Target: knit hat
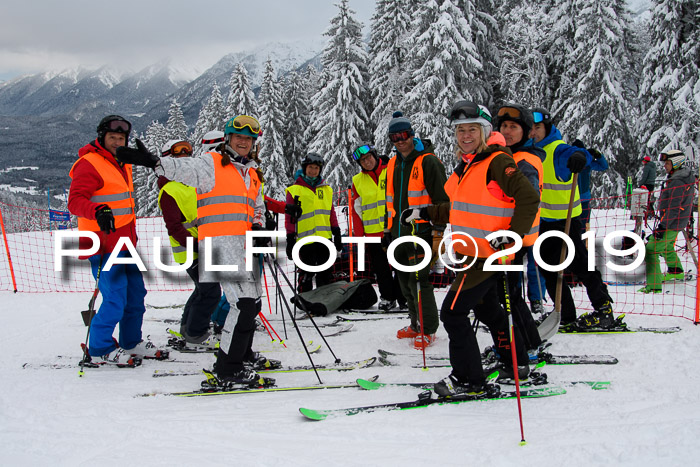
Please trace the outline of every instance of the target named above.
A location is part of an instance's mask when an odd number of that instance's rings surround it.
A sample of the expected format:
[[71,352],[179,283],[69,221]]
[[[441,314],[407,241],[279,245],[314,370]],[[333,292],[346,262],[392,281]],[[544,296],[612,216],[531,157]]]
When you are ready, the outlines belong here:
[[650,155],[649,157],[648,155],[644,157],[643,160],[645,162],[650,162],[651,160]]
[[389,123],[388,130],[388,134],[399,133],[403,131],[409,131],[412,137],[415,133],[410,122],[407,118],[403,116],[402,112],[397,111],[392,114],[392,118],[393,117]]

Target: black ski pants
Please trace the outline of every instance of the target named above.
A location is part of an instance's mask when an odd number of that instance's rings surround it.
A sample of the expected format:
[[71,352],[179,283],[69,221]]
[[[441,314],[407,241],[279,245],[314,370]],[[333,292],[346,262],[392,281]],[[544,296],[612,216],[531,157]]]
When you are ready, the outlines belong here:
[[[612,300],[607,291],[607,287],[603,281],[600,273],[595,267],[592,271],[588,271],[588,251],[585,244],[580,235],[581,227],[579,217],[571,218],[570,237],[574,245],[574,258],[572,263],[563,271],[575,274],[585,287],[593,308],[597,309],[607,302]],[[540,255],[545,262],[550,265],[559,265],[563,240],[553,236],[540,244]],[[576,310],[569,285],[563,280],[561,304],[561,323],[569,323],[576,320]],[[557,272],[546,271],[538,265],[540,272],[545,278],[546,287],[550,297],[556,298]],[[565,219],[555,221],[541,221],[540,226],[540,235],[552,230],[565,231]]]
[[[503,274],[494,274],[475,287],[457,292],[452,290],[448,292],[443,302],[440,314],[440,318],[449,336],[449,354],[452,367],[452,373],[461,383],[483,384],[485,379],[480,350],[476,336],[469,319],[469,313],[473,310],[477,319],[489,328],[495,346],[499,353],[504,364],[512,365],[509,329],[507,316],[499,301],[498,288],[503,288]],[[528,357],[521,334],[517,328],[513,331],[519,365],[528,364]],[[457,294],[457,299],[453,307],[452,304]]]

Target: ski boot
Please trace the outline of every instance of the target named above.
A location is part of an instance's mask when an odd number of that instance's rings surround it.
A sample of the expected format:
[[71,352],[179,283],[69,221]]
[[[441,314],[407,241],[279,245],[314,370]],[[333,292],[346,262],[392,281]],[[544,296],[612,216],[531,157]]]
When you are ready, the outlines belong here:
[[204,392],[211,392],[241,390],[274,386],[275,382],[274,378],[265,378],[259,375],[255,371],[245,368],[226,376],[220,377],[215,376],[212,371],[204,370],[203,371],[207,379],[201,382],[201,387]]
[[484,383],[464,383],[458,380],[453,374],[434,384],[434,391],[439,397],[449,399],[474,399],[496,397],[500,392],[500,387],[495,384],[483,382]]
[[278,369],[282,367],[280,360],[269,359],[264,356],[259,352],[254,352],[250,359],[244,362],[244,365],[249,368],[256,371],[265,370],[269,370]]
[[141,340],[137,345],[130,349],[124,349],[124,352],[129,355],[144,359],[165,360],[169,358],[169,351],[157,348],[148,338],[148,335],[146,340]]
[[646,294],[659,294],[663,292],[663,290],[659,288],[652,288],[651,286],[647,285],[638,290],[638,292],[640,292]]
[[683,271],[675,273],[670,272],[666,273],[663,277],[662,282],[685,281],[687,279],[686,278],[685,274]]
[[391,310],[396,307],[396,302],[395,300],[391,300],[381,299],[378,305],[378,310],[385,312],[389,312]]

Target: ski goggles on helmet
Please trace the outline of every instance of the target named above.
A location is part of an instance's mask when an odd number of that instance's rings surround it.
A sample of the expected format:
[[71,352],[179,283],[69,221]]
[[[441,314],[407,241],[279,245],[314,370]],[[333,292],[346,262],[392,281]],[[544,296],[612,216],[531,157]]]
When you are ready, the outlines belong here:
[[259,122],[253,117],[246,115],[239,115],[232,120],[229,124],[234,128],[238,130],[242,130],[247,127],[251,133],[255,134],[259,133],[261,128]]
[[186,141],[182,141],[173,145],[170,151],[171,155],[176,157],[183,156],[188,156],[192,155],[192,147],[190,143]]
[[450,121],[483,118],[488,122],[492,122],[492,118],[491,115],[483,111],[476,103],[465,101],[463,101],[455,105],[450,114]]
[[409,139],[412,135],[410,131],[400,131],[402,132],[393,133],[389,134],[389,137],[390,141],[394,143],[404,141]]
[[517,120],[522,120],[522,112],[518,109],[513,107],[509,107],[505,106],[500,108],[497,115],[498,119],[509,118]]
[[366,154],[374,151],[374,146],[370,145],[364,145],[359,147],[353,151],[352,156],[355,161],[358,161]]
[[551,117],[548,113],[540,111],[534,111],[532,112],[533,116],[533,122],[536,123],[546,123],[550,121],[551,121]]
[[685,156],[683,152],[678,150],[670,150],[669,152],[663,153],[660,154],[659,159],[660,161],[664,162],[674,157]]
[[106,126],[106,132],[130,133],[131,126],[130,123],[124,120],[112,120],[107,122],[105,126]]

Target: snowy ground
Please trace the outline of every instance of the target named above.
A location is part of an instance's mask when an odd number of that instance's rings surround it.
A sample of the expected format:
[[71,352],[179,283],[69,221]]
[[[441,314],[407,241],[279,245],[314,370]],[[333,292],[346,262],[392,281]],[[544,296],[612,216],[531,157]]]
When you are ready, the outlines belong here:
[[[6,333],[0,342],[2,377],[0,400],[0,465],[122,465],[135,462],[142,465],[218,463],[228,465],[569,465],[694,465],[700,455],[700,406],[697,401],[700,373],[694,355],[700,353],[699,330],[687,319],[627,315],[630,325],[681,326],[682,332],[667,335],[644,333],[621,335],[558,335],[552,338],[554,354],[613,354],[621,362],[612,366],[551,366],[546,369],[551,384],[573,380],[612,380],[612,388],[603,392],[572,386],[564,396],[523,401],[526,446],[521,446],[516,401],[506,400],[431,407],[417,410],[366,414],[314,422],[302,418],[297,408],[335,408],[415,399],[416,389],[404,388],[367,391],[351,389],[188,398],[166,396],[134,397],[142,393],[196,390],[201,376],[152,378],[153,369],[194,369],[212,365],[212,356],[172,353],[173,357],[195,363],[147,362],[138,369],[88,369],[81,379],[77,369],[22,368],[24,363],[59,362],[58,355],[77,357],[86,331],[78,312],[86,308],[89,297],[83,293],[15,294],[1,291]],[[393,336],[408,320],[395,318],[355,323],[353,330],[327,339],[335,353],[345,362],[375,356],[377,348],[411,353],[408,343]],[[322,372],[323,382],[349,382],[379,374],[382,381],[436,381],[447,375],[448,369],[417,370],[406,358],[406,366],[368,368],[347,373]],[[181,308],[148,309],[143,329],[155,343],[166,344],[166,324],[149,319],[179,317]],[[292,329],[288,329],[290,349],[267,354],[288,364],[304,364],[307,360]],[[188,293],[148,293],[148,305],[182,305]],[[310,385],[317,382],[313,373],[275,375],[279,385]],[[447,338],[443,328],[430,354],[447,354]],[[332,363],[333,357],[326,346],[313,357],[317,363]],[[267,315],[279,333],[284,332],[280,314],[275,314]],[[275,348],[261,332],[256,338],[257,348]],[[306,339],[321,340],[312,328],[301,328]],[[483,346],[489,343],[484,333],[478,334]],[[415,351],[414,364],[421,361],[419,352]]]

